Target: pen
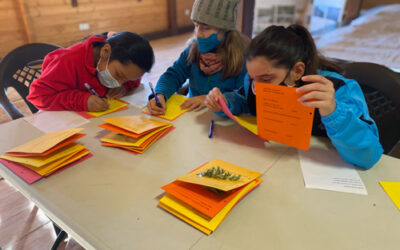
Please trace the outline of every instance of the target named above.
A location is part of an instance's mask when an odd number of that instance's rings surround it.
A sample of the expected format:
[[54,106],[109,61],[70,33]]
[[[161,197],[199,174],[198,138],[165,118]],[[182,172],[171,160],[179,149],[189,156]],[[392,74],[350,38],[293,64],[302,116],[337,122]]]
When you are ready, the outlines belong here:
[[213,126],[214,122],[215,121],[211,120],[209,129],[209,133],[208,137],[211,138],[212,138],[213,128],[214,124]]
[[94,95],[98,97],[102,100],[107,103],[104,99],[99,96],[95,91],[89,84],[85,82],[84,84],[87,89]]
[[161,108],[162,108],[162,106],[158,98],[158,97],[155,92],[153,88],[153,86],[151,82],[149,82],[149,85],[151,89],[152,93],[154,96],[156,103],[157,106]]

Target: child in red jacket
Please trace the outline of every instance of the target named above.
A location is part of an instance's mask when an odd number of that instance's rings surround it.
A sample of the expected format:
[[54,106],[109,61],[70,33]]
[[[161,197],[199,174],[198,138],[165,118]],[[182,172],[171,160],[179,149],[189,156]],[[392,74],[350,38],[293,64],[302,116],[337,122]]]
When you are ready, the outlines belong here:
[[106,35],[100,36],[91,36],[84,41],[64,49],[58,49],[48,54],[45,58],[42,67],[42,75],[30,85],[30,92],[27,99],[39,109],[46,110],[51,110],[96,111],[105,111],[109,105],[100,98],[93,94],[85,87],[85,83],[89,84],[92,89],[100,96],[110,99],[119,98],[126,95],[129,90],[137,87],[140,83],[140,78],[144,73],[149,71],[154,63],[154,54],[152,48],[147,40],[141,36],[130,32],[119,32],[107,38]]

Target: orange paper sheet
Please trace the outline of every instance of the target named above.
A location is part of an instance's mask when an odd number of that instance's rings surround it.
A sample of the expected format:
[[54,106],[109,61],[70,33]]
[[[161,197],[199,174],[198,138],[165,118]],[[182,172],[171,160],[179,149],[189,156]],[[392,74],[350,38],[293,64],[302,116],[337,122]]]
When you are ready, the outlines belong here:
[[239,193],[242,188],[238,188],[234,190],[227,192],[219,194],[207,189],[203,186],[184,182],[180,181],[175,181],[162,187],[162,189],[179,200],[185,203],[208,217],[209,219],[212,218],[221,210]]
[[257,118],[258,136],[261,138],[274,141],[304,150],[308,150],[309,147],[314,115],[314,108],[307,107],[301,104],[297,99],[302,95],[296,92],[296,88],[256,82],[256,90],[257,96],[256,100],[257,110]]

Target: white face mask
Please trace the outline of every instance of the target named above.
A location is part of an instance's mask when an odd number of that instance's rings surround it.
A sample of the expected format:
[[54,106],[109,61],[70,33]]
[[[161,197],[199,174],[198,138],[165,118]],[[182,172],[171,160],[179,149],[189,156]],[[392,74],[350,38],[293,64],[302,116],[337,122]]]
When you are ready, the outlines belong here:
[[116,88],[120,87],[120,85],[118,81],[112,76],[108,69],[108,65],[110,57],[109,55],[106,66],[106,69],[102,71],[99,70],[99,63],[101,59],[99,61],[97,65],[97,76],[99,80],[102,85],[108,88]]

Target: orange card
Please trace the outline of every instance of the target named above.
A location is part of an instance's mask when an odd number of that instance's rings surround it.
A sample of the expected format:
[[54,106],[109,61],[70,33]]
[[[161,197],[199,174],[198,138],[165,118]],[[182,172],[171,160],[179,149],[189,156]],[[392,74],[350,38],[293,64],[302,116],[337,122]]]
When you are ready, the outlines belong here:
[[308,150],[309,146],[315,109],[302,105],[297,99],[302,95],[296,92],[296,88],[256,82],[256,100],[257,116],[258,136],[264,139],[270,140],[284,144],[304,150]]
[[219,194],[207,189],[201,185],[193,184],[180,181],[175,181],[162,187],[166,192],[183,202],[197,210],[208,217],[207,219],[213,218],[216,214],[226,206],[240,191],[243,187]]

